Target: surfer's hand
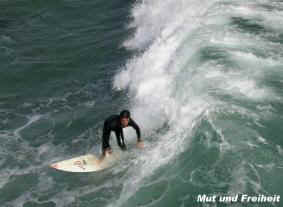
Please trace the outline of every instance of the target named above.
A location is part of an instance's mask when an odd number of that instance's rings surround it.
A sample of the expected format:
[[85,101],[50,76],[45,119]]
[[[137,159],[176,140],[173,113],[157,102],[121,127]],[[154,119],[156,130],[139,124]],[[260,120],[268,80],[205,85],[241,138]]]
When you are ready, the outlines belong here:
[[143,140],[142,142],[141,140],[137,142],[137,147],[141,149],[145,147],[144,146]]

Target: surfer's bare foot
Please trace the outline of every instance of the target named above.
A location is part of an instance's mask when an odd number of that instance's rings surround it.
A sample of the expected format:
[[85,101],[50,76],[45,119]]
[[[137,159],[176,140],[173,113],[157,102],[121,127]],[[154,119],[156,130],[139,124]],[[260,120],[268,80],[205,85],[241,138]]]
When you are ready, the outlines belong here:
[[113,149],[109,148],[105,150],[105,154],[106,156],[112,154],[112,150]]
[[143,141],[138,141],[137,143],[137,147],[141,149],[144,148],[144,144]]
[[99,159],[99,162],[103,162],[101,161],[106,157],[110,156],[112,153],[112,149],[111,148],[108,148],[104,149],[102,154]]
[[112,149],[110,148],[106,148],[103,153],[103,157],[106,157],[112,154]]

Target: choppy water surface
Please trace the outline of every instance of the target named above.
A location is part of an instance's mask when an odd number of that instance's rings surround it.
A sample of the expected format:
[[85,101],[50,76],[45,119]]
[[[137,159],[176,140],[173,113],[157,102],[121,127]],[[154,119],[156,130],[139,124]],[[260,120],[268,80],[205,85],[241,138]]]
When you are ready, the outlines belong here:
[[[283,195],[282,187],[283,159],[282,123],[283,101],[283,2],[258,0],[251,1],[183,0],[127,1],[30,1],[4,1],[0,2],[0,18],[0,84],[0,166],[0,204],[5,207],[84,207],[97,206],[101,207],[166,206],[224,206],[218,203],[196,204],[197,195],[251,194]],[[140,124],[146,147],[142,152],[133,148],[136,138],[133,130],[126,128],[125,133],[131,156],[115,167],[98,173],[72,174],[58,171],[48,168],[49,163],[90,152],[99,153],[103,121],[109,115],[119,112],[122,108],[129,108],[135,120]],[[243,202],[233,206],[247,206]],[[280,202],[272,206],[283,206]]]

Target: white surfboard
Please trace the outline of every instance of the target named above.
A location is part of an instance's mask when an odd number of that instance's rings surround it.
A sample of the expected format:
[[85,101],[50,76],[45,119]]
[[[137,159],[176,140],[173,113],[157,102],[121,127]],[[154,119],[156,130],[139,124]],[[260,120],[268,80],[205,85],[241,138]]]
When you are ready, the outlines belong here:
[[69,172],[92,172],[102,170],[110,167],[116,163],[117,161],[121,159],[121,153],[123,153],[119,150],[115,150],[109,155],[107,155],[101,160],[96,156],[92,154],[89,154],[81,156],[66,160],[54,163],[49,166],[56,169]]

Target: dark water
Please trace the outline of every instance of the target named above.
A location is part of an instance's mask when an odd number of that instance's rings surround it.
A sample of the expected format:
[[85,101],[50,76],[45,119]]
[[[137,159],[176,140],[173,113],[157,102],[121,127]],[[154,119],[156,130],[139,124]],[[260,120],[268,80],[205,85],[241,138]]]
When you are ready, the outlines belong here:
[[[186,0],[125,1],[80,0],[51,1],[1,0],[0,5],[0,166],[0,207],[116,207],[152,206],[156,207],[231,206],[283,206],[282,201],[278,203],[197,203],[197,196],[201,194],[212,195],[283,195],[282,185],[283,181],[283,126],[283,71],[283,3],[279,1],[268,1],[260,0],[248,1]],[[91,152],[99,153],[103,120],[125,108],[129,108],[142,129],[142,136],[145,141],[145,150],[141,152],[135,149],[135,132],[130,129],[124,130],[131,156],[114,168],[95,173],[75,174],[60,172],[47,167],[50,163]]]

